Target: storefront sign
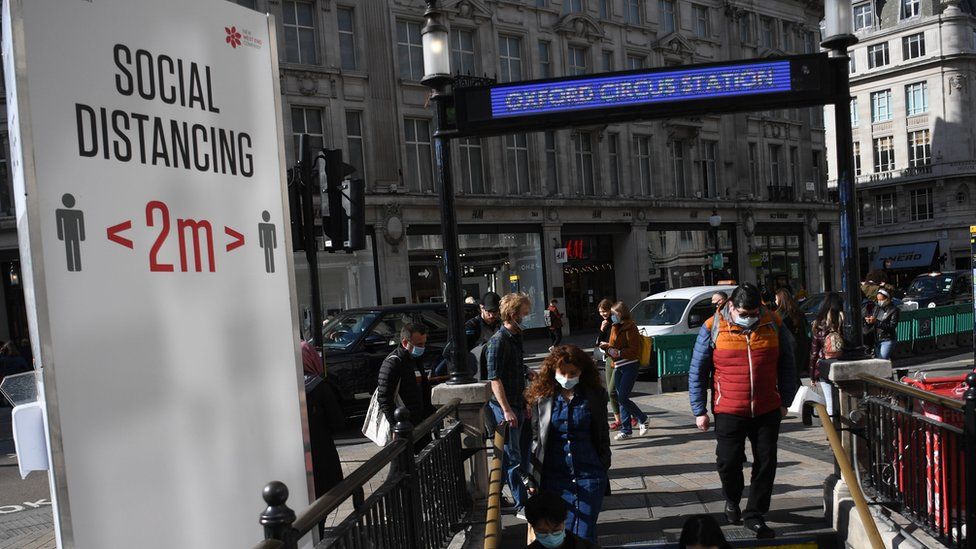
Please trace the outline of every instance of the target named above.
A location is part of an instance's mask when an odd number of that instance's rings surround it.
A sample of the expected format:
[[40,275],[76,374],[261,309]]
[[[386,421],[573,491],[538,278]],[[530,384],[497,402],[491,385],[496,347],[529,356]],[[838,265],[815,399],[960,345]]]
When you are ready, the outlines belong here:
[[567,258],[574,260],[583,260],[588,258],[586,251],[585,253],[584,240],[582,239],[571,239],[566,241]]
[[567,248],[556,248],[554,251],[555,259],[556,264],[563,264],[568,262]]
[[724,255],[721,253],[715,253],[717,254],[712,254],[711,259],[711,267],[714,269],[720,269],[724,267]]
[[297,311],[284,180],[283,136],[274,25],[269,16],[226,2],[123,0],[6,0],[3,5],[3,56],[12,166],[25,291],[34,356],[42,369],[52,468],[50,477],[58,546],[86,548],[249,547],[263,536],[257,517],[262,487],[271,480],[282,480],[290,489],[289,506],[299,510],[309,503],[303,431],[304,411]]

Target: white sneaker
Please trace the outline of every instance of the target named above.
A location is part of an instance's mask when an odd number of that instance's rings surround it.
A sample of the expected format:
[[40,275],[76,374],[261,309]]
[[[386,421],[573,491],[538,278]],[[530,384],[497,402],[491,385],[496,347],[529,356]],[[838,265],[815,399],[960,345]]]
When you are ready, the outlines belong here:
[[526,520],[524,509],[518,509],[515,514],[516,519],[518,519],[524,521]]
[[626,433],[622,432],[618,432],[615,436],[614,438],[618,441],[631,439],[633,435]]
[[650,420],[649,419],[644,422],[640,424],[639,425],[639,436],[644,436],[648,430],[649,428],[649,424]]

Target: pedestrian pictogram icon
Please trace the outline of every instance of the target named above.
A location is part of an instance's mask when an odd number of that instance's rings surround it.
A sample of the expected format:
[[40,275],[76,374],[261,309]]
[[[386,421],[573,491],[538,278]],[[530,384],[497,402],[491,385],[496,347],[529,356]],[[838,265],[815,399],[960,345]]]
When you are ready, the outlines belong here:
[[65,242],[67,268],[68,272],[77,272],[82,270],[80,242],[85,240],[84,216],[82,211],[73,209],[76,200],[73,195],[67,193],[62,196],[62,203],[65,207],[56,210],[57,235],[59,240]]
[[277,246],[276,237],[276,228],[274,224],[270,223],[270,215],[268,211],[262,211],[262,218],[265,223],[259,223],[258,227],[259,231],[259,245],[264,251],[266,273],[275,273],[274,258],[274,250]]

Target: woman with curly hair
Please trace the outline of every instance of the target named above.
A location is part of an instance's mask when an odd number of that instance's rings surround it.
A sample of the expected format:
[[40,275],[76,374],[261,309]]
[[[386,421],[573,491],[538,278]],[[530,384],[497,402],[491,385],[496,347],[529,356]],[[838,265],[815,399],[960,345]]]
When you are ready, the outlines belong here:
[[570,509],[565,528],[580,537],[595,542],[597,537],[595,528],[605,495],[609,490],[608,472],[611,460],[609,429],[606,419],[607,393],[602,386],[599,373],[590,355],[574,345],[556,346],[543,363],[540,371],[525,394],[532,413],[532,442],[530,459],[526,469],[525,482],[531,494],[540,489],[559,494]]

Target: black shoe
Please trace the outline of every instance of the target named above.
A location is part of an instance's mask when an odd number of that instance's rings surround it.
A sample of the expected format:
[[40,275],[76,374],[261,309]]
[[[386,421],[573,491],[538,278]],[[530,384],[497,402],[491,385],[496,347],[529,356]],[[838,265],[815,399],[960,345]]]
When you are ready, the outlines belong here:
[[767,526],[763,518],[746,520],[745,527],[755,533],[757,539],[771,539],[776,537],[775,531]]
[[735,503],[730,502],[726,502],[725,507],[725,514],[729,524],[736,525],[741,524],[741,511],[739,505]]

